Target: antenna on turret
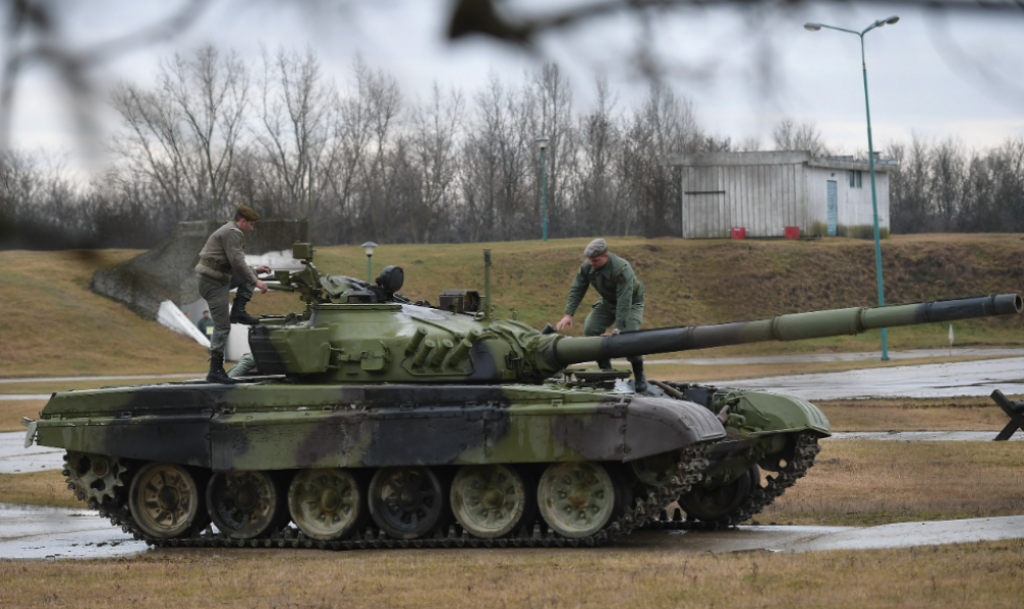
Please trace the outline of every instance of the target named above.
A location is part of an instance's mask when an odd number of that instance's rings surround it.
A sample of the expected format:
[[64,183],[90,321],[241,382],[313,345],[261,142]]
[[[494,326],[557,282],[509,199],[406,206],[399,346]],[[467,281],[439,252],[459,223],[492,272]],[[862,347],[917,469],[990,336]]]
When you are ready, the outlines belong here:
[[485,302],[483,310],[485,320],[491,320],[491,314],[491,249],[484,249],[485,277]]

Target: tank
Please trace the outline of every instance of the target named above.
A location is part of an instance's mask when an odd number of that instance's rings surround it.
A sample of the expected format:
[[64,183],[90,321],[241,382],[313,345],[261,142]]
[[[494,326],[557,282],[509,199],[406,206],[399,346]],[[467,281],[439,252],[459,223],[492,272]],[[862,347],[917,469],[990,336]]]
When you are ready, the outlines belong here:
[[[861,332],[868,329],[1021,312],[1021,298],[1015,294],[882,307],[800,313],[756,321],[657,329],[593,338],[573,338],[494,316],[490,296],[490,254],[485,250],[485,291],[445,290],[437,306],[402,297],[403,269],[387,266],[374,283],[319,272],[309,244],[295,244],[293,255],[303,263],[302,271],[276,271],[271,288],[298,294],[303,311],[261,317],[249,334],[254,374],[231,386],[194,381],[56,393],[29,427],[25,442],[65,449],[67,486],[82,501],[136,537],[161,546],[311,547],[338,549],[392,547],[587,546],[607,544],[641,526],[727,526],[748,518],[784,491],[813,464],[818,439],[831,433],[826,417],[807,401],[769,393],[654,381],[644,394],[635,393],[627,371],[569,369],[571,365],[597,360],[771,340],[793,340]],[[760,468],[776,473],[761,485]]]

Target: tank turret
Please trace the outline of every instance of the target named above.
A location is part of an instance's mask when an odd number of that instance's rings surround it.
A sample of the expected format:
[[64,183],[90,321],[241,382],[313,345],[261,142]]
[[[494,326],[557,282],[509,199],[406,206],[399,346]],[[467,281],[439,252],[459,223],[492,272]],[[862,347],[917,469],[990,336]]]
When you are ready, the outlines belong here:
[[368,382],[467,383],[540,383],[570,365],[584,362],[777,340],[788,341],[860,333],[871,329],[1021,313],[1021,296],[1010,294],[877,307],[859,307],[783,315],[763,320],[645,330],[602,337],[570,337],[541,332],[518,321],[494,319],[490,314],[490,297],[465,297],[449,294],[444,308],[410,301],[397,293],[402,287],[402,270],[388,266],[373,285],[352,278],[321,275],[312,262],[305,245],[295,247],[306,268],[300,272],[277,272],[275,289],[301,292],[307,308],[302,315],[264,316],[250,334],[250,345],[261,370],[266,374],[321,375],[317,382],[360,383]]

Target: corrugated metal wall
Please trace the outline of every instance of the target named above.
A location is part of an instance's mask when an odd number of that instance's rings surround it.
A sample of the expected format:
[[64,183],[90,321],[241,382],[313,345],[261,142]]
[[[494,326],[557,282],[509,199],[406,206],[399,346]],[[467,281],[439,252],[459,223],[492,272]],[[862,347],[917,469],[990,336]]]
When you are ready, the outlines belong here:
[[744,227],[749,237],[783,237],[785,226],[799,226],[803,234],[809,230],[809,215],[806,209],[807,194],[804,164],[776,164],[772,165],[734,165],[703,167],[682,166],[682,233],[685,238],[728,238],[732,227]]

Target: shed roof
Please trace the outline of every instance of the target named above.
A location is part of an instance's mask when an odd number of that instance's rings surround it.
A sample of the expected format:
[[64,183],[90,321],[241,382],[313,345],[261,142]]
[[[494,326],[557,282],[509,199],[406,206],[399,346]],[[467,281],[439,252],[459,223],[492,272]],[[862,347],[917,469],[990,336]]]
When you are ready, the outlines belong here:
[[[850,157],[813,157],[809,151],[757,151],[755,152],[722,152],[663,155],[663,162],[668,165],[696,167],[805,164],[811,167],[845,170],[870,170],[870,162]],[[875,163],[875,172],[888,172],[898,168],[897,161],[888,159],[877,159]]]

